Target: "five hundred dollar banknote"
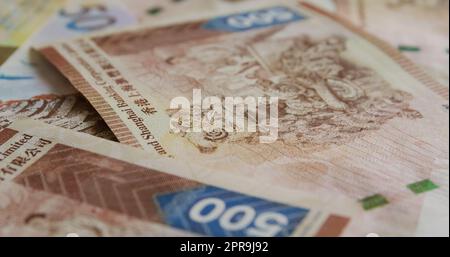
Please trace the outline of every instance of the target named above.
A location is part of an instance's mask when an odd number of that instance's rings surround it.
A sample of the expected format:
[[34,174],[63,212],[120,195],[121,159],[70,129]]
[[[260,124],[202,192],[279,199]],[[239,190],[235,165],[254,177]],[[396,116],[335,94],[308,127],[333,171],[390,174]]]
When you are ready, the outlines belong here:
[[17,121],[0,133],[0,187],[0,236],[64,236],[72,233],[81,236],[190,236],[196,235],[211,236],[340,236],[357,212],[356,205],[347,199],[300,193],[274,185],[263,184],[240,175],[222,174],[213,177],[209,175],[212,171],[166,159],[150,159],[145,151],[128,146],[34,121]]
[[366,0],[334,0],[337,13],[343,17],[353,22],[362,28],[382,38],[390,43],[416,62],[426,68],[428,72],[447,87],[449,83],[449,11],[449,0],[423,0],[417,1],[383,0],[378,1]]
[[[38,46],[38,50],[85,96],[106,122],[120,142],[147,151],[147,160],[167,159],[165,168],[180,172],[179,163],[198,168],[204,178],[219,181],[225,176],[236,176],[252,183],[267,185],[266,194],[277,188],[288,190],[294,195],[313,194],[345,198],[359,208],[341,234],[359,236],[374,233],[381,235],[411,235],[448,234],[448,141],[449,137],[448,88],[437,82],[394,48],[343,19],[308,4],[299,4],[295,1],[280,1],[274,7],[273,2],[260,1],[254,10],[209,19],[160,27],[145,26],[80,38],[75,40]],[[220,100],[231,97],[244,99],[272,99],[270,106],[264,105],[276,118],[261,130],[242,132],[239,126],[191,132],[190,126],[196,127],[196,114],[208,122],[218,116],[210,111],[213,97]],[[192,118],[186,122],[173,107],[180,102]],[[250,108],[241,115],[249,121],[261,118],[262,113],[253,112]],[[211,222],[206,225],[226,230],[226,224]],[[261,144],[261,138],[269,136],[274,140]],[[177,217],[169,216],[170,222],[178,222]]]

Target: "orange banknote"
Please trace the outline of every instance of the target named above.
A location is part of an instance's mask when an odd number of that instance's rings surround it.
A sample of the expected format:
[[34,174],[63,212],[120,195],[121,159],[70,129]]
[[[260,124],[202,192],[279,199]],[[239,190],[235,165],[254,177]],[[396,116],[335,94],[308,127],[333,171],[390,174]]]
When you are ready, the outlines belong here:
[[[64,1],[8,1],[0,1],[0,4],[9,7],[1,11],[1,15],[9,15],[18,20],[21,25],[28,18],[27,26],[37,27],[36,32],[28,38],[23,34],[29,30],[19,27],[10,28],[12,21],[6,18],[2,19],[5,24],[9,24],[8,29],[14,33],[24,37],[20,47],[0,68],[0,131],[16,119],[29,118],[42,120],[62,127],[92,134],[109,139],[115,140],[114,136],[92,107],[70,84],[65,78],[58,74],[56,70],[40,56],[30,51],[32,44],[54,41],[63,38],[67,39],[80,36],[86,33],[96,31],[133,24],[135,20],[124,7],[115,1],[82,1],[78,0]],[[42,26],[29,17],[29,13],[36,12],[35,16],[44,16],[35,9],[47,12]],[[27,11],[23,10],[11,3],[28,7]],[[15,9],[16,13],[9,13],[10,9]],[[51,9],[46,6],[51,4],[55,6]],[[0,40],[2,35],[2,30],[0,26]]]

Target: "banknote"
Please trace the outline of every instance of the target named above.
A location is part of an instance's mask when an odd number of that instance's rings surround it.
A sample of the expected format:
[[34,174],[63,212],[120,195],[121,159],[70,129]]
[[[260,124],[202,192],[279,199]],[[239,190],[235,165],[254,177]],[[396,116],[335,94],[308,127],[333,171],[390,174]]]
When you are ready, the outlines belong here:
[[35,1],[21,0],[2,0],[0,3],[1,8],[0,13],[0,65],[5,61],[14,50],[27,40],[28,37],[47,20],[49,16],[61,6],[64,2],[64,0],[39,0]]
[[[211,176],[239,175],[262,184],[266,183],[292,190],[351,198],[364,211],[352,221],[344,235],[415,235],[419,224],[421,233],[448,234],[447,226],[434,226],[440,216],[448,222],[448,196],[448,184],[442,175],[448,172],[448,91],[390,45],[330,13],[306,4],[299,5],[292,1],[279,1],[275,7],[272,2],[260,1],[253,11],[171,26],[135,28],[38,47],[39,51],[51,61],[92,104],[122,143],[147,150],[150,158],[156,155],[211,170]],[[221,120],[219,113],[230,114],[230,109],[235,118],[244,117],[243,126],[226,123],[224,127],[207,127],[212,121]],[[231,98],[237,108],[223,108],[223,101]],[[258,119],[258,131],[244,129]],[[261,99],[261,109],[249,108]],[[434,210],[425,214],[424,206],[431,206]],[[203,129],[197,132],[199,118]]]
[[75,38],[90,32],[100,31],[135,24],[136,20],[128,10],[116,1],[69,1],[52,15],[47,18],[47,22],[12,55],[11,58],[0,67],[0,89],[3,93],[0,97],[0,101],[26,99],[41,95],[49,95],[53,94],[62,95],[77,93],[64,78],[57,73],[49,64],[38,55],[30,51],[32,45],[48,42],[59,41],[63,39]]
[[392,44],[405,54],[416,62],[426,67],[432,76],[438,79],[448,86],[449,68],[449,0],[414,0],[410,1],[396,0],[383,0],[379,1],[365,0],[335,0],[337,10],[341,15]]
[[86,33],[134,24],[136,20],[130,12],[117,1],[68,1],[62,6],[57,11],[48,17],[46,23],[7,60],[0,68],[0,125],[0,129],[7,126],[12,120],[26,117],[40,119],[67,128],[90,133],[111,139],[115,138],[97,113],[73,87],[70,83],[40,56],[30,50],[32,44],[55,41],[60,39],[77,37]]
[[[186,163],[175,164],[171,161],[171,168],[167,170],[168,159],[150,160],[146,152],[128,146],[31,120],[24,120],[14,123],[0,133],[0,210],[0,235],[51,235],[62,236],[70,234],[98,236],[113,235],[184,235],[236,236],[339,236],[351,220],[352,212],[347,212],[356,205],[344,199],[334,198],[315,200],[315,196],[290,192],[272,185],[271,192],[267,194],[267,185],[254,183],[238,176],[210,176],[208,171],[198,169]],[[320,209],[313,206],[329,206]]]

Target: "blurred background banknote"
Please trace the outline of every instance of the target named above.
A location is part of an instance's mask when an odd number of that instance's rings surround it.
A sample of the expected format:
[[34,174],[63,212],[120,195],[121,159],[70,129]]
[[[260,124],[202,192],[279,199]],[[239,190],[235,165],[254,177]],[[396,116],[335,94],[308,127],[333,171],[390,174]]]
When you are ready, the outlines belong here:
[[[147,153],[138,149],[34,121],[18,121],[0,133],[0,151],[4,152],[11,148],[11,144],[22,142],[13,154],[0,162],[0,168],[12,172],[0,175],[0,236],[28,235],[39,236],[63,236],[72,233],[82,236],[188,236],[196,235],[211,236],[265,236],[269,237],[300,236],[340,236],[356,212],[356,204],[331,196],[295,192],[273,184],[269,193],[266,189],[270,185],[249,180],[244,177],[226,175],[211,177],[207,174],[214,172],[166,159],[149,159]],[[20,168],[17,164],[18,157],[29,156]],[[34,156],[26,154],[34,151]]]
[[[326,214],[320,207],[335,206],[328,199],[344,199],[341,210],[333,214],[334,235],[448,235],[448,0],[310,0],[300,7],[298,1],[252,0],[138,0],[54,1],[0,0],[3,7],[0,13],[0,55],[5,62],[0,67],[0,131],[16,120],[29,118],[145,149],[146,153],[119,155],[133,149],[86,138],[87,150],[135,164],[140,162],[135,156],[146,156],[147,167],[180,174],[228,190],[246,192],[248,201],[259,204],[257,196],[275,201],[273,207],[287,208],[295,219],[286,222],[278,216],[274,219],[288,227],[269,226],[267,231],[277,231],[278,235],[325,235],[324,218],[302,222],[308,204]],[[83,230],[85,235],[185,235],[183,230],[204,235],[254,235],[251,225],[230,231],[214,220],[199,230],[197,221],[175,215],[169,200],[190,198],[193,202],[186,203],[184,213],[203,197],[218,193],[210,188],[187,195],[173,193],[157,205],[168,212],[160,216],[148,211],[149,216],[121,215],[128,211],[114,209],[116,198],[110,206],[89,200],[80,205],[75,192],[65,196],[50,191],[32,195],[30,189],[48,181],[33,184],[0,186],[3,195],[22,195],[31,205],[0,233],[4,235],[60,235],[71,229]],[[203,96],[275,96],[279,98],[278,140],[272,144],[258,143],[262,133],[232,133],[222,130],[198,133],[174,133],[168,128],[175,113],[169,106],[171,99],[182,96],[192,100],[194,88],[202,90]],[[68,138],[57,141],[69,145],[79,142],[76,135],[34,123],[18,122],[13,128],[43,137],[58,133]],[[281,194],[266,192],[261,184],[284,190],[286,199]],[[101,208],[104,215],[86,216],[93,208]],[[48,219],[31,215],[37,210],[48,212]],[[256,183],[255,187],[241,188],[237,181]],[[64,211],[50,210],[52,201],[58,202]],[[153,223],[157,222],[182,230],[177,232]],[[303,209],[279,206],[275,202],[283,202]],[[10,205],[7,213],[18,212],[17,207]],[[86,163],[79,157],[77,167],[85,167]],[[36,176],[29,167],[30,181]],[[236,28],[227,23],[230,19],[235,21]],[[0,198],[0,204],[12,198]],[[224,197],[225,206],[232,200]],[[25,181],[21,175],[15,182]],[[235,194],[221,191],[224,196]],[[247,112],[246,117],[258,116]],[[312,231],[302,230],[311,225]],[[42,52],[31,51],[32,46]],[[316,195],[316,200],[305,196]],[[287,196],[298,195],[298,200]]]
[[[150,25],[155,23],[166,22],[178,22],[188,20],[195,20],[212,17],[234,12],[238,12],[252,9],[260,4],[260,0],[186,0],[182,1],[162,0],[150,0],[146,1],[136,0],[129,0],[123,2],[140,22]],[[331,0],[308,0],[304,2],[314,3],[316,5],[328,11],[336,11],[336,4]],[[272,2],[276,5],[276,0]]]
[[[161,156],[208,170],[214,170],[208,176],[219,177],[225,174],[235,174],[263,184],[272,183],[287,189],[346,197],[359,204],[362,211],[349,225],[343,234],[360,236],[375,232],[385,235],[448,234],[447,226],[438,228],[436,221],[448,224],[448,109],[444,88],[394,48],[334,15],[307,4],[301,6],[295,1],[277,1],[275,8],[273,1],[258,1],[257,10],[206,20],[155,28],[150,25],[41,46],[37,49],[51,61],[92,104],[104,119],[121,143],[148,150],[148,157],[157,159]],[[170,128],[174,111],[170,106],[171,100],[180,96],[193,100],[193,89],[201,89],[205,96],[218,96],[222,99],[228,96],[241,97],[275,96],[279,98],[278,115],[279,128],[277,141],[271,144],[261,144],[259,140],[267,131],[252,133],[229,132],[221,128],[200,133],[192,133],[188,131],[192,124],[181,123],[180,134]],[[249,120],[257,115],[249,110],[245,115]],[[419,196],[428,191],[425,198]],[[433,208],[422,208],[431,204]]]

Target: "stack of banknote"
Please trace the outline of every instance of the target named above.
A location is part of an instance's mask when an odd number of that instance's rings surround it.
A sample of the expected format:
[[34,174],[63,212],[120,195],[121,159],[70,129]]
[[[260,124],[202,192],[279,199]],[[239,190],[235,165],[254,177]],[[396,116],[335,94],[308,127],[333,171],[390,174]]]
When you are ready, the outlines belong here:
[[[0,219],[0,236],[248,236],[253,237],[320,236],[449,236],[449,0],[187,0],[183,1],[155,0],[88,0],[0,0]],[[225,106],[228,99],[232,99],[231,124],[225,119],[231,110]],[[223,127],[207,126],[224,117]],[[250,109],[252,100],[259,109]]]

